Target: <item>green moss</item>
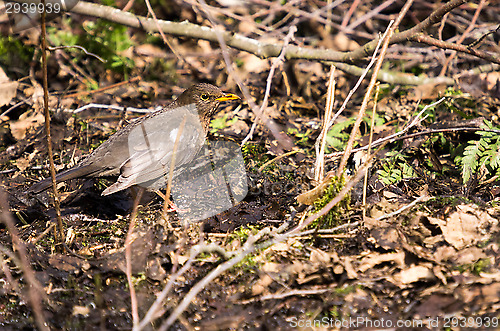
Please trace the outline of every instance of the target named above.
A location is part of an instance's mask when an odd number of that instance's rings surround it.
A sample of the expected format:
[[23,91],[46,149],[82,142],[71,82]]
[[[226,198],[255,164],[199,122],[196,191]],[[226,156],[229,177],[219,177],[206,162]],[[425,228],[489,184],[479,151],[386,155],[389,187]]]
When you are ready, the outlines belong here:
[[[350,201],[350,194],[347,194],[341,201],[332,208],[330,210],[327,214],[319,218],[312,223],[311,227],[331,228],[332,227],[338,226],[343,217],[349,209]],[[319,211],[325,206],[333,199],[335,198],[345,185],[345,178],[343,175],[340,179],[336,176],[332,178],[331,183],[327,188],[323,194],[322,197],[316,200],[313,204],[314,208],[313,214]]]
[[266,153],[267,151],[263,145],[252,143],[246,143],[241,149],[246,164],[251,160],[254,167],[259,167],[271,159]]

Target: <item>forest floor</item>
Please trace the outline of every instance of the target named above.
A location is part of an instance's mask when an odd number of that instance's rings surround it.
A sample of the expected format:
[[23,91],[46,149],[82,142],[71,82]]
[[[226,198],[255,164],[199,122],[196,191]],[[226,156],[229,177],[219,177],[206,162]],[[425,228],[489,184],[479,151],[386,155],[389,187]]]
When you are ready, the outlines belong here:
[[[203,221],[186,223],[176,212],[164,212],[164,200],[154,193],[146,192],[133,212],[137,191],[133,189],[102,197],[101,193],[114,179],[80,179],[58,184],[65,235],[65,248],[57,244],[53,236],[57,217],[49,191],[36,195],[25,194],[30,185],[50,175],[43,119],[41,78],[35,74],[17,86],[17,94],[1,111],[20,103],[0,119],[0,182],[6,194],[2,196],[2,219],[12,216],[26,249],[26,256],[42,292],[43,315],[52,329],[85,330],[113,330],[132,329],[135,305],[140,318],[144,318],[161,291],[170,290],[149,324],[158,329],[177,309],[182,309],[171,328],[182,330],[199,330],[378,329],[419,330],[498,329],[500,305],[500,187],[495,160],[500,144],[498,129],[500,110],[500,74],[495,71],[478,75],[456,86],[436,83],[415,86],[381,83],[372,123],[373,97],[370,102],[354,147],[367,146],[371,131],[373,141],[401,131],[411,123],[426,105],[425,118],[376,154],[374,163],[341,203],[324,218],[295,233],[289,232],[337,196],[339,183],[335,182],[311,207],[298,203],[297,196],[315,187],[314,170],[317,159],[314,146],[321,132],[331,67],[323,63],[297,59],[283,63],[273,77],[264,120],[259,121],[254,136],[240,148],[245,166],[248,191],[243,200],[226,210]],[[75,113],[73,109],[92,103],[150,109],[165,104],[192,84],[203,80],[220,86],[224,91],[240,94],[235,83],[224,72],[224,63],[216,44],[203,41],[187,41],[176,45],[178,52],[185,54],[186,62],[181,64],[163,47],[136,43],[126,55],[135,63],[130,75],[123,76],[102,66],[75,79],[68,68],[69,62],[59,53],[49,61],[51,125],[56,172],[73,166],[115,132],[140,115],[136,112],[94,108]],[[25,272],[11,255],[2,255],[0,325],[5,330],[31,329],[35,322]],[[242,143],[256,118],[243,95],[241,102],[226,103],[211,124],[208,140]],[[325,174],[337,168],[347,140],[363,99],[364,82],[329,131],[325,161]],[[262,104],[272,61],[239,51],[230,53],[239,62],[238,71],[256,104]],[[336,69],[335,112],[360,78]],[[364,151],[351,155],[342,185],[353,179],[368,155]],[[4,226],[0,230],[0,247],[12,249],[13,235]],[[131,282],[127,281],[126,237],[131,234]],[[36,36],[27,33],[18,38],[26,45],[36,45]],[[475,61],[461,60],[460,67],[475,67]],[[88,89],[90,79],[106,89]],[[49,24],[67,29],[64,21],[56,20]],[[189,18],[192,12],[186,9],[181,18]],[[131,220],[135,226],[129,234]]]

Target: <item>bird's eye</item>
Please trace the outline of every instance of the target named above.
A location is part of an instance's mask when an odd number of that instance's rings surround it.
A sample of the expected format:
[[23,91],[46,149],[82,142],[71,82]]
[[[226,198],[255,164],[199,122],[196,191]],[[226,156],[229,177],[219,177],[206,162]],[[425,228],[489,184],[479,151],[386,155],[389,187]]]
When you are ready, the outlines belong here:
[[207,94],[202,94],[201,96],[201,100],[205,101],[209,99],[209,95]]

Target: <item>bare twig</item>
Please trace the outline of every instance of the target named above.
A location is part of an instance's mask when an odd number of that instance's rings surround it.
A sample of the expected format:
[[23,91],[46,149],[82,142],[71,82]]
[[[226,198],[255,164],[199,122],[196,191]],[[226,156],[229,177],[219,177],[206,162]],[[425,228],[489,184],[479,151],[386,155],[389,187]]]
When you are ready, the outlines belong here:
[[204,253],[210,253],[214,252],[222,256],[226,259],[228,259],[232,256],[220,247],[214,244],[200,244],[191,248],[188,261],[186,261],[182,268],[178,270],[175,274],[171,276],[167,284],[161,292],[157,296],[156,300],[151,306],[141,322],[136,326],[135,326],[133,330],[136,331],[142,330],[144,328],[154,320],[159,315],[159,312],[164,305],[164,301],[175,283],[175,281],[189,269],[196,260],[199,254]]
[[382,39],[385,40],[381,49],[379,58],[376,64],[369,84],[363,100],[349,139],[346,148],[345,152],[340,162],[337,172],[337,177],[342,177],[344,169],[350,156],[353,146],[355,140],[367,106],[377,79],[378,72],[381,67],[390,41],[395,31],[411,6],[414,0],[408,0],[403,7],[393,25],[390,25],[386,34]]
[[319,218],[325,215],[337,204],[341,201],[344,197],[362,178],[367,170],[371,165],[373,161],[374,156],[382,149],[385,144],[383,144],[371,155],[367,159],[364,164],[360,167],[355,176],[351,178],[335,197],[319,211],[311,215],[302,222],[295,228],[288,232],[287,235],[290,236],[295,235],[314,221]]
[[428,45],[435,46],[440,48],[453,50],[464,53],[472,55],[483,59],[500,65],[500,58],[499,54],[483,52],[466,46],[438,40],[429,36],[421,34],[418,34],[409,38],[409,39],[413,41],[424,43]]
[[286,52],[286,49],[293,38],[294,34],[297,30],[296,26],[292,26],[289,31],[289,32],[285,38],[283,48],[279,56],[273,62],[268,75],[265,92],[264,99],[248,134],[243,140],[241,144],[243,146],[248,140],[252,139],[253,134],[255,130],[257,124],[259,120],[262,116],[267,106],[271,88],[272,80],[275,71],[278,66],[283,64]]
[[[374,129],[375,123],[376,111],[379,93],[380,91],[380,86],[381,85],[377,84],[376,89],[374,100],[371,122],[370,129],[369,141],[368,146],[368,155],[370,155],[372,146]],[[362,199],[363,206],[362,215],[364,220],[366,216],[366,200],[368,181],[368,170],[365,174],[364,178],[363,189],[363,201]]]
[[194,286],[186,295],[182,301],[174,310],[170,315],[167,320],[163,323],[159,329],[161,331],[165,331],[176,321],[179,316],[187,307],[197,294],[205,288],[207,284],[208,284],[223,273],[231,268],[245,258],[249,254],[257,249],[256,242],[266,235],[270,233],[270,228],[264,228],[255,235],[249,236],[247,240],[239,252],[230,260],[219,265]]
[[[380,70],[377,76],[378,80],[391,84],[414,85],[416,86],[426,84],[442,84],[451,85],[455,84],[454,78],[444,77],[437,77],[417,76],[405,74],[401,74],[401,72],[392,71],[388,70]],[[366,69],[362,68],[352,65],[340,62],[332,62],[338,69],[350,74],[357,76],[363,75]],[[373,73],[370,69],[369,73]]]
[[352,4],[350,5],[349,9],[343,19],[341,23],[341,27],[344,28],[347,26],[352,15],[360,3],[360,1],[358,0],[354,0]]
[[136,221],[139,203],[145,189],[139,186],[139,190],[134,202],[133,208],[130,219],[129,227],[125,241],[125,247],[126,269],[126,275],[129,287],[132,314],[134,327],[139,324],[139,320],[137,299],[136,295],[135,288],[132,278],[132,258],[131,252],[132,236]]
[[104,63],[107,62],[99,56],[93,53],[87,51],[84,47],[77,45],[67,45],[69,46],[64,46],[50,47],[46,48],[50,51],[54,51],[62,49],[75,48],[82,50],[86,55],[92,56]]
[[9,209],[5,193],[0,188],[0,221],[4,223],[12,239],[13,247],[18,253],[18,259],[13,260],[18,263],[18,267],[22,270],[24,278],[28,284],[28,292],[29,302],[34,314],[36,323],[39,330],[49,331],[50,330],[43,314],[42,303],[42,299],[45,299],[43,289],[37,280],[34,272],[30,265],[30,262],[28,258],[28,254],[24,243],[21,239],[18,230],[12,217],[8,211]]
[[376,64],[369,84],[367,89],[361,106],[352,130],[346,147],[338,169],[337,170],[337,176],[340,178],[343,174],[347,161],[350,156],[354,142],[358,133],[358,129],[363,119],[365,110],[371,97],[371,93],[375,84],[377,80],[377,75],[378,71],[381,67],[384,57],[386,51],[392,34],[394,30],[391,23],[382,40],[385,40],[382,46],[379,57]]
[[[349,92],[347,96],[339,109],[332,117],[329,122],[327,126],[328,131],[335,121],[345,109],[348,103],[363,81],[366,76],[370,71],[371,67],[375,64],[377,58],[376,57],[377,52],[382,43],[383,39],[382,37],[377,45],[369,63],[365,69],[360,68],[359,77],[355,85]],[[345,70],[341,68],[345,67],[343,63],[335,63],[335,65],[340,67],[342,71]]]
[[[396,138],[403,135],[407,132],[413,127],[425,119],[427,117],[421,118],[421,117],[426,110],[433,107],[443,102],[446,98],[444,97],[431,104],[425,106],[403,129],[403,130],[391,135],[377,140],[371,144],[371,147],[376,147],[382,145],[380,144],[389,143],[399,139]],[[370,149],[370,145],[367,145],[362,147],[351,150],[354,152]],[[345,152],[338,152],[327,155],[327,157],[337,157],[342,156]],[[475,129],[478,130],[478,128]]]
[[283,158],[287,156],[293,155],[293,154],[301,152],[303,153],[305,151],[301,150],[293,150],[295,151],[291,151],[278,156],[268,161],[258,168],[258,171],[261,172],[268,166],[273,163],[278,161]]
[[406,210],[411,208],[417,204],[418,203],[424,200],[426,201],[432,198],[425,195],[423,195],[416,199],[412,202],[393,212],[388,214],[385,214],[374,220],[376,221],[380,221],[387,218],[390,218],[399,214]]
[[328,86],[326,103],[325,112],[322,125],[322,130],[315,143],[316,158],[315,165],[315,181],[318,182],[323,179],[324,175],[324,166],[325,162],[324,155],[326,146],[327,134],[330,127],[329,124],[332,118],[333,108],[334,102],[335,82],[334,75],[335,71],[335,67],[333,65],[330,70],[330,76]]
[[167,210],[170,203],[170,197],[172,186],[173,177],[179,144],[182,133],[184,129],[187,118],[185,115],[179,127],[174,144],[170,164],[167,181],[166,191],[165,195],[163,212],[165,219],[166,217]]
[[217,27],[216,19],[213,16],[208,8],[208,6],[204,0],[198,0],[202,8],[208,16],[209,20],[213,27],[213,31],[215,35],[217,43],[219,43],[228,74],[235,82],[238,86],[240,90],[243,94],[251,110],[257,115],[259,112],[257,106],[254,101],[248,89],[242,80],[233,67],[232,61],[230,60],[228,47],[225,36],[225,32],[220,31]]
[[154,112],[160,109],[158,107],[154,109],[141,108],[127,107],[111,105],[91,103],[78,108],[74,110],[69,110],[69,112],[74,113],[78,113],[84,111],[88,109],[111,109],[119,111],[127,111],[139,113],[149,113]]
[[84,95],[94,94],[98,94],[110,89],[116,88],[121,86],[139,81],[141,78],[139,75],[128,80],[119,82],[117,83],[94,90],[88,91],[82,91],[72,94],[65,96],[68,98],[76,97]]
[[157,29],[161,36],[164,42],[169,48],[179,61],[186,63],[187,63],[185,59],[181,57],[172,45],[161,28],[159,24],[159,22],[153,9],[152,8],[149,0],[144,0],[147,6],[149,12],[153,18],[154,21],[157,27]]
[[353,22],[346,27],[346,29],[350,30],[354,30],[356,27],[372,18],[373,17],[378,14],[386,8],[392,5],[396,0],[387,0],[372,10],[358,18]]
[[[470,23],[467,28],[457,41],[456,45],[461,45],[469,33],[474,27],[480,12],[484,6],[486,1],[484,0],[480,0],[480,2],[476,9],[476,10],[472,19]],[[439,75],[439,76],[443,76],[445,75],[449,65],[452,60],[453,60],[457,53],[457,51],[453,51],[451,55],[447,58],[443,66]]]
[[[53,156],[52,140],[50,128],[50,119],[48,95],[47,59],[46,21],[46,15],[44,9],[41,16],[41,23],[42,55],[42,63],[43,95],[44,105],[45,127],[47,146],[47,151],[49,159],[51,179],[52,179],[52,185],[54,204],[58,225],[54,232],[56,241],[60,244],[64,239],[64,230],[61,216],[59,195],[56,184],[56,177],[55,166]],[[43,5],[45,6],[45,0],[42,0]]]

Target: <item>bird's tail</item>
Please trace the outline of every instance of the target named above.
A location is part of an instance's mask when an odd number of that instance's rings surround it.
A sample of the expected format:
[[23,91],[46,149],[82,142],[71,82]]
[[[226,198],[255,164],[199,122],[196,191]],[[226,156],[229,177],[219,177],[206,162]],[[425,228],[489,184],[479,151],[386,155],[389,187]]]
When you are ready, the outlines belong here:
[[[68,180],[80,177],[84,177],[88,175],[92,172],[90,164],[85,166],[77,166],[66,170],[56,175],[56,181],[57,183]],[[38,182],[33,185],[28,189],[27,193],[32,193],[36,194],[41,192],[47,189],[52,185],[52,181],[50,177],[48,177]]]

